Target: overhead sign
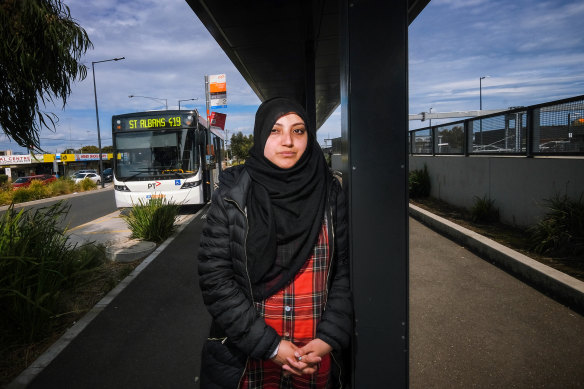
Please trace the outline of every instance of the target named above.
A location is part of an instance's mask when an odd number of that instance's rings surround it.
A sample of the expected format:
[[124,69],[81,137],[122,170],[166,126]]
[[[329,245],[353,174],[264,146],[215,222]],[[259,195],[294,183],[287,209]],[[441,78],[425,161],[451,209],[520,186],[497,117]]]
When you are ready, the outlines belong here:
[[226,74],[220,74],[218,75],[210,75],[209,78],[210,107],[213,108],[227,108],[226,78]]
[[0,156],[0,165],[25,164],[30,164],[32,160],[30,155],[9,155],[7,156]]

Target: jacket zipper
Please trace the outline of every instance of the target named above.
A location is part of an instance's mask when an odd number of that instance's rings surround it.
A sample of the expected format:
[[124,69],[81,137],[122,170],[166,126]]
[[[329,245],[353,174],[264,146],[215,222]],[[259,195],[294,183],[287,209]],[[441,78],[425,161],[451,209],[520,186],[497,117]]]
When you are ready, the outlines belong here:
[[[250,297],[255,310],[255,303],[253,297],[253,293],[251,281],[249,274],[248,267],[248,262],[247,253],[245,249],[247,245],[248,227],[249,222],[246,214],[235,200],[224,198],[224,200],[228,202],[233,203],[236,207],[242,214],[245,218],[246,222],[246,228],[244,242],[245,269],[250,291]],[[240,386],[245,374],[246,368],[249,361],[249,356],[247,356],[245,365],[238,382],[238,387]]]
[[343,388],[342,381],[342,368],[340,364],[336,361],[336,358],[335,358],[333,353],[331,352],[330,354],[333,361],[337,366],[339,370],[339,388],[341,389]]

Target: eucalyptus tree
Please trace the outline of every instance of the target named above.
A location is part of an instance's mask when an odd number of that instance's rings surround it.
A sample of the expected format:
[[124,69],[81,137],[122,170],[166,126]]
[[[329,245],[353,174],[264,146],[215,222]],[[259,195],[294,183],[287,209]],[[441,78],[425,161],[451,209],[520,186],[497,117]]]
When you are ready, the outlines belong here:
[[60,0],[0,0],[0,126],[5,134],[21,146],[40,150],[40,132],[44,128],[54,131],[58,117],[54,113],[45,111],[47,103],[62,103],[63,109],[71,92],[71,83],[77,79],[82,80],[87,76],[87,67],[80,62],[82,56],[92,45],[87,33],[71,16],[69,7]]
[[238,160],[246,160],[249,156],[249,152],[253,144],[253,135],[246,136],[240,131],[232,136],[230,142],[231,140],[231,151],[234,158]]

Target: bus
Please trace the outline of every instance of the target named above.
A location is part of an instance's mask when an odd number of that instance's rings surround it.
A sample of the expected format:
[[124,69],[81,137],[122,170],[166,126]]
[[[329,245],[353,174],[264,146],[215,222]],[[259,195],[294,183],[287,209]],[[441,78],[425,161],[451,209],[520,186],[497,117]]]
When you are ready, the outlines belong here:
[[183,205],[203,204],[209,201],[221,167],[220,152],[223,146],[222,134],[214,129],[210,131],[206,120],[200,117],[197,110],[166,110],[131,113],[112,116],[112,134],[114,153],[113,180],[116,204],[118,208],[132,207],[140,203],[148,203],[151,199],[160,198],[173,203]]

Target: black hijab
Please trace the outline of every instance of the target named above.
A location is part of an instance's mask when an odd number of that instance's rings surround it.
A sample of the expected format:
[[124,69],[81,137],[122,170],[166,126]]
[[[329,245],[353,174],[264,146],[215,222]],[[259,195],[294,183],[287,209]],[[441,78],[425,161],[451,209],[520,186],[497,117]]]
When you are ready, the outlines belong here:
[[[266,101],[260,105],[256,114],[254,128],[254,144],[245,165],[251,177],[252,181],[247,200],[247,212],[249,223],[249,229],[246,246],[249,273],[256,301],[265,299],[279,290],[291,280],[310,256],[319,234],[325,211],[328,182],[328,167],[321,149],[317,142],[315,129],[311,127],[304,109],[300,104],[285,98],[275,98]],[[296,164],[288,169],[283,169],[270,162],[264,155],[264,147],[274,125],[279,118],[290,113],[295,113],[303,119],[308,135],[308,140],[306,149]]]

